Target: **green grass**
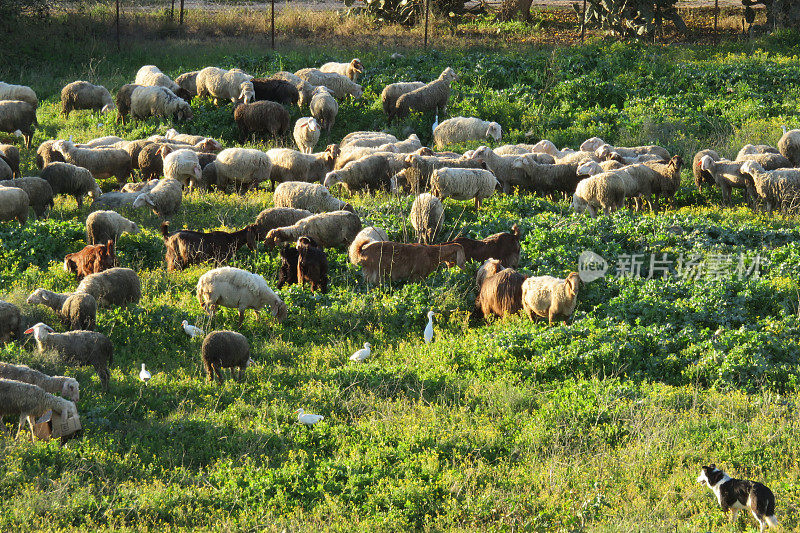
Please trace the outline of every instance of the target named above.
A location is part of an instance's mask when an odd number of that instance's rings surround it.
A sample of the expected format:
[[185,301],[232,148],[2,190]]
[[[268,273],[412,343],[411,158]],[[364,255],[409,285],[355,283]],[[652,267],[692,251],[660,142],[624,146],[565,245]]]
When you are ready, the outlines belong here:
[[[321,296],[296,286],[278,291],[290,309],[284,324],[248,315],[240,330],[250,340],[255,362],[244,383],[209,384],[203,377],[199,344],[179,329],[183,318],[208,329],[235,328],[236,312],[224,309],[210,325],[194,296],[195,283],[210,265],[165,273],[157,218],[146,211],[124,210],[144,231],[119,239],[119,263],[139,270],[144,290],[139,305],[99,312],[98,326],[116,345],[110,392],[103,395],[92,369],[63,367],[33,352],[33,341],[0,347],[0,359],[77,377],[82,385],[79,409],[86,436],[67,445],[0,440],[0,529],[110,529],[307,530],[754,531],[750,516],[728,525],[710,491],[693,483],[701,465],[715,462],[734,475],[764,481],[778,496],[778,516],[787,532],[800,527],[798,380],[800,373],[800,228],[795,217],[766,218],[741,207],[721,208],[719,192],[695,189],[688,168],[673,206],[658,215],[621,212],[594,220],[570,213],[567,204],[528,196],[494,196],[477,213],[469,203],[446,201],[446,237],[461,231],[480,238],[519,223],[524,236],[521,268],[526,274],[563,276],[576,269],[578,255],[587,248],[614,262],[624,254],[667,254],[669,258],[758,255],[765,261],[759,277],[636,279],[605,278],[582,287],[573,325],[548,326],[517,317],[485,324],[471,320],[476,265],[440,271],[420,282],[367,287],[342,250],[329,250],[331,291]],[[0,65],[0,79],[33,85],[42,100],[35,142],[73,134],[78,141],[109,134],[133,139],[166,130],[172,124],[154,119],[122,127],[111,117],[80,111],[66,121],[58,115],[58,90],[73,79],[90,79],[116,90],[143,64],[156,64],[170,75],[212,64],[266,74],[358,55],[368,67],[363,100],[343,103],[331,141],[355,129],[385,129],[378,96],[386,82],[434,78],[446,65],[458,70],[449,115],[478,115],[502,123],[506,142],[544,139],[572,146],[595,134],[620,144],[658,143],[689,160],[696,149],[710,147],[732,157],[742,143],[777,142],[781,124],[797,127],[800,110],[800,62],[797,35],[783,34],[750,43],[726,43],[719,47],[665,47],[597,42],[579,48],[408,52],[396,61],[384,49],[334,50],[317,48],[274,54],[242,45],[169,42],[157,47],[134,46],[124,52],[65,44],[63,58],[48,57],[33,71],[22,62]],[[0,225],[0,297],[18,304],[31,321],[56,322],[49,309],[27,307],[25,298],[36,286],[69,292],[77,283],[60,268],[63,255],[84,247],[84,221],[90,209],[60,197],[48,221]],[[243,197],[213,193],[188,193],[171,226],[201,229],[240,228],[271,204],[271,192],[258,190]],[[413,198],[384,194],[348,198],[366,223],[383,227],[394,240],[411,239],[407,215]],[[237,143],[230,107],[194,100],[195,120],[176,128]],[[273,284],[279,264],[277,253],[262,246],[254,253],[242,250],[231,264],[260,273]],[[414,116],[388,130],[403,136],[413,129],[427,142],[433,117]],[[292,413],[298,406],[327,418],[312,429],[298,425]],[[435,344],[421,342],[427,309],[437,309]],[[361,366],[346,358],[368,340],[375,356]],[[155,375],[146,388],[136,377],[142,361]],[[24,175],[35,175],[34,151],[24,151]]]

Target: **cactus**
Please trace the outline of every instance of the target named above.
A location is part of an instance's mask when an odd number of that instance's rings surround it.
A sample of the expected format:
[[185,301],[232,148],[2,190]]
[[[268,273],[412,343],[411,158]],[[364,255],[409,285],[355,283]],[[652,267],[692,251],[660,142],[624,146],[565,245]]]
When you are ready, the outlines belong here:
[[[623,37],[642,37],[649,36],[654,39],[656,31],[660,30],[664,20],[671,20],[682,33],[687,33],[687,27],[675,8],[676,0],[588,0],[584,22],[587,27],[598,27]],[[580,16],[582,10],[578,4],[572,4]]]

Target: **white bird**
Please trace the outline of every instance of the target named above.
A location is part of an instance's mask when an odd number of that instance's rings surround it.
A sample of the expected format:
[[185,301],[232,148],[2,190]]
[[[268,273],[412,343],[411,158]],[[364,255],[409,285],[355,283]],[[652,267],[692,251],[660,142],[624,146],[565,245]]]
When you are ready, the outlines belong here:
[[434,133],[439,124],[438,115],[438,108],[435,116],[435,120],[432,126],[432,131],[433,129]]
[[188,324],[188,320],[183,320],[182,323],[183,328],[187,335],[189,335],[192,339],[196,336],[200,336],[204,335],[204,331],[198,327]]
[[308,425],[313,425],[319,422],[324,419],[324,416],[315,414],[305,413],[303,409],[299,407],[295,412],[298,416],[298,421],[303,424]]
[[361,349],[352,354],[349,359],[356,362],[362,362],[366,360],[371,354],[371,347],[370,343],[366,342],[363,349]]
[[145,363],[142,363],[141,372],[140,370],[139,376],[140,380],[146,383],[151,379],[151,374],[145,367]]
[[433,321],[434,311],[430,310],[427,315],[429,320],[425,328],[424,333],[424,337],[426,344],[430,344],[432,342],[434,333],[433,326]]

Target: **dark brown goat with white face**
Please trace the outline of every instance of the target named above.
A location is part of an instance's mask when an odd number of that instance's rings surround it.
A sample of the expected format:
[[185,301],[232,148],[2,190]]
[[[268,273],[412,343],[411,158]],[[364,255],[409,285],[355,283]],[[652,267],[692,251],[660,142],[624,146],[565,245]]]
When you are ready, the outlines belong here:
[[297,278],[299,283],[304,284],[307,280],[311,285],[312,291],[319,289],[324,293],[327,293],[328,277],[328,264],[327,257],[323,249],[310,237],[306,236],[301,236],[297,242],[298,259],[297,266]]
[[161,231],[167,250],[165,256],[168,270],[181,270],[189,265],[206,261],[213,261],[217,263],[224,263],[230,260],[241,246],[247,245],[251,250],[255,250],[256,242],[256,229],[251,225],[235,232],[215,231],[207,233],[189,230],[181,230],[169,235],[169,223],[165,221],[161,226]]
[[64,270],[73,273],[77,275],[77,279],[81,280],[86,276],[104,271],[113,267],[115,263],[115,252],[113,240],[108,240],[106,244],[92,245],[88,245],[78,252],[66,255],[64,259]]
[[503,266],[508,268],[518,266],[520,257],[521,246],[520,245],[520,231],[518,225],[514,224],[511,229],[511,233],[507,232],[499,233],[491,235],[481,240],[472,239],[465,237],[459,237],[451,242],[459,244],[464,248],[466,260],[473,259],[481,263],[490,258],[499,259]]

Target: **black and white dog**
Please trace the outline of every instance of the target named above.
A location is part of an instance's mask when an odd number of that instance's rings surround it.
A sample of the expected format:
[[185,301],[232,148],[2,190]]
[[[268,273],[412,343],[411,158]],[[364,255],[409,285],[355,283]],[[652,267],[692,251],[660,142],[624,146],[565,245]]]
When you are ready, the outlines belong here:
[[735,523],[739,510],[749,509],[760,525],[760,531],[764,533],[766,526],[778,528],[778,524],[775,514],[775,497],[771,490],[761,483],[747,480],[733,479],[712,463],[710,466],[703,466],[697,478],[697,483],[705,483],[714,492],[723,511],[727,513],[728,509],[733,509],[733,519]]

